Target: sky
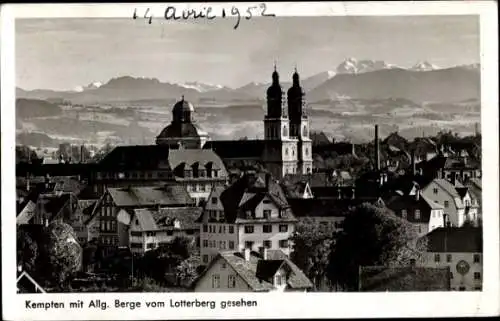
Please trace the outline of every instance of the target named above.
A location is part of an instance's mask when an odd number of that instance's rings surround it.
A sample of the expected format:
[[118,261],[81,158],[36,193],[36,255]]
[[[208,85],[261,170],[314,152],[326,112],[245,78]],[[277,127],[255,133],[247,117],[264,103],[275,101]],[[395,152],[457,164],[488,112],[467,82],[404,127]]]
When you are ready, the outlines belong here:
[[156,78],[163,82],[182,83],[192,81],[223,85],[235,88],[251,82],[269,82],[275,59],[282,78],[292,74],[295,64],[303,77],[334,69],[347,58],[380,60],[403,67],[409,67],[420,61],[427,61],[440,67],[446,67],[479,62],[479,18],[475,16],[387,16],[331,17],[262,17],[241,21],[237,30],[233,29],[235,20],[221,19],[182,22],[176,21],[153,20],[151,25],[140,19],[84,19],[80,18],[38,19],[16,19],[16,86],[29,90],[37,89],[69,90],[98,81],[104,83],[114,77],[125,76]]

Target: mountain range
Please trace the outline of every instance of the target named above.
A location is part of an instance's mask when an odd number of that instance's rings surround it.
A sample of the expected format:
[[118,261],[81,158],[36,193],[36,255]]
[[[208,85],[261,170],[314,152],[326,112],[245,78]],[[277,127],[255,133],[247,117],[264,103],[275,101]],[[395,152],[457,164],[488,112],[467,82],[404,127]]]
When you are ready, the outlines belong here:
[[[307,102],[329,101],[348,98],[357,99],[376,99],[399,98],[411,100],[417,103],[428,102],[451,102],[480,98],[480,64],[464,65],[441,69],[431,63],[422,61],[409,68],[402,68],[382,61],[348,58],[338,66],[335,71],[326,71],[301,79],[301,83],[306,93]],[[214,101],[219,102],[264,100],[267,87],[271,84],[252,82],[238,88],[232,88],[198,82],[189,82],[181,84],[162,82],[154,78],[122,76],[110,79],[107,83],[94,82],[71,91],[59,91],[39,89],[28,91],[16,87],[17,98],[42,99],[52,101],[68,101],[74,104],[92,104],[146,100],[174,101],[183,96],[195,103],[201,101]],[[292,84],[281,74],[281,85],[285,92]]]

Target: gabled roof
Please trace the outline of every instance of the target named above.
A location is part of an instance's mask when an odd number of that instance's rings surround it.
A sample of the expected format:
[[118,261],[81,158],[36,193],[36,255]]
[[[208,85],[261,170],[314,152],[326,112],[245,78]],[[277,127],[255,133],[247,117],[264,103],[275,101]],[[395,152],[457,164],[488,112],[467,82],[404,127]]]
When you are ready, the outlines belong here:
[[[267,281],[270,274],[274,271],[274,275],[277,270],[283,266],[286,266],[290,272],[287,279],[287,288],[296,289],[309,289],[313,287],[312,283],[300,269],[280,250],[267,250],[267,260],[272,261],[268,264],[258,252],[251,252],[249,260],[246,261],[242,252],[219,252],[218,256],[210,262],[209,266],[203,272],[198,279],[199,280],[208,272],[215,263],[222,259],[237,273],[250,288],[253,292],[266,292],[275,289],[274,285]],[[260,269],[258,263],[263,261],[267,263],[260,263]],[[261,277],[266,275],[266,278]]]
[[417,223],[428,223],[430,219],[431,214],[431,210],[444,209],[444,207],[421,194],[420,193],[417,200],[416,195],[412,195],[394,196],[391,200],[387,202],[387,207],[393,211],[399,216],[401,210],[410,210],[412,211],[417,209],[420,210],[420,218],[415,218],[414,213],[409,213],[405,219],[410,222]]
[[134,217],[138,220],[141,231],[153,231],[173,229],[175,228],[174,222],[179,221],[179,229],[183,230],[190,229],[197,229],[196,219],[198,218],[202,210],[200,207],[177,207],[175,208],[162,208],[156,209],[152,208],[148,209],[134,209],[133,211]]
[[135,207],[161,205],[166,206],[177,206],[194,204],[194,200],[189,195],[185,187],[181,185],[166,185],[162,186],[139,186],[120,188],[108,188],[107,190],[117,207]]
[[220,141],[210,141],[205,144],[203,148],[206,149],[212,149],[218,155],[223,159],[240,158],[256,159],[261,158],[264,151],[266,141],[262,140],[234,140],[224,141]]
[[443,189],[451,196],[454,198],[460,198],[460,196],[456,188],[459,187],[463,187],[463,185],[457,181],[454,186],[451,182],[450,182],[445,179],[441,179],[437,178],[439,179],[434,179],[433,182],[435,183]]
[[482,253],[483,249],[482,244],[482,228],[472,227],[462,227],[458,228],[454,227],[444,227],[435,229],[426,235],[427,240],[428,252],[447,253],[445,252],[456,253]]

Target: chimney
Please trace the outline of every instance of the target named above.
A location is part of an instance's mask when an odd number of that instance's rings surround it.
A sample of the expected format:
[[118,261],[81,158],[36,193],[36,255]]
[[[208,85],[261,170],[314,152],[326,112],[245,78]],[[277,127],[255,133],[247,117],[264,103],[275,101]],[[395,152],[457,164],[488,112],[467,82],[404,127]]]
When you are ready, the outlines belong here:
[[416,171],[416,165],[415,154],[415,150],[412,150],[411,155],[411,161],[412,175],[415,176],[417,172]]
[[355,199],[355,188],[352,188],[352,194],[351,198],[354,199]]
[[443,214],[443,227],[447,227],[447,214]]
[[244,257],[245,261],[250,261],[250,255],[251,249],[247,248],[245,248],[244,251]]
[[355,150],[355,145],[353,142],[351,145],[351,152],[354,157],[356,155]]
[[418,188],[416,189],[415,198],[418,202],[420,198],[420,191]]
[[375,127],[375,154],[376,170],[379,171],[380,169],[380,162],[379,143],[379,139],[378,124],[376,124]]
[[80,163],[84,163],[85,159],[84,158],[84,145],[81,145],[80,150]]
[[269,191],[269,187],[271,179],[271,175],[270,173],[266,173],[265,178],[265,185],[266,191]]
[[259,247],[259,253],[261,257],[263,260],[267,260],[268,258],[268,251],[266,247],[262,246],[263,247]]

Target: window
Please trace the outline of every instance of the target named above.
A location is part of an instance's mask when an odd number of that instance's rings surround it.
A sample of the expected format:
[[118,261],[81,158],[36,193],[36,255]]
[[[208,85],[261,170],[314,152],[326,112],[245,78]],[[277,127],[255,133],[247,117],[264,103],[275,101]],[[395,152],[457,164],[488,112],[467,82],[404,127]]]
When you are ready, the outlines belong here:
[[140,243],[131,243],[131,248],[142,248],[142,244]]
[[288,240],[280,240],[279,243],[280,248],[288,248]]
[[224,225],[220,225],[219,228],[219,233],[223,234],[224,232],[225,234],[225,226]]
[[481,273],[479,272],[474,272],[474,280],[481,280]]
[[434,257],[434,261],[436,262],[440,262],[440,254],[435,254]]
[[271,217],[271,210],[263,210],[263,214],[264,218],[268,219],[269,218]]
[[230,250],[234,249],[234,244],[235,246],[234,241],[229,241],[229,249],[232,249]]
[[459,289],[459,291],[466,291],[466,287],[462,286],[460,286]]
[[263,246],[266,248],[271,248],[272,244],[271,240],[266,240],[264,241],[263,242]]
[[142,236],[142,232],[132,231],[131,232],[131,236],[140,236],[138,237]]
[[216,274],[215,273],[212,277],[212,288],[220,288],[220,275]]
[[147,236],[156,236],[156,232],[147,232],[147,234],[146,232]]
[[114,231],[116,230],[116,221],[112,221],[111,224],[111,230]]
[[154,249],[155,247],[155,243],[147,243],[147,248],[150,249]]
[[473,257],[473,262],[476,263],[480,263],[480,254],[474,254]]
[[200,190],[201,192],[205,192],[206,191],[206,187],[205,184],[201,184],[200,186]]
[[203,261],[204,263],[208,263],[208,255],[203,255]]
[[222,263],[221,266],[222,269],[226,269],[227,268],[227,264],[226,263]]
[[446,260],[448,263],[452,262],[452,255],[451,254],[447,254],[446,256]]
[[476,286],[475,285],[474,290],[479,291],[483,290],[482,289],[482,287],[480,286]]
[[421,215],[420,214],[420,210],[416,209],[418,210],[415,210],[415,219],[418,220],[420,219]]
[[309,152],[309,149],[307,148],[305,148],[305,156],[307,156]]
[[407,217],[407,212],[404,208],[402,211],[401,209],[401,215],[403,219],[406,219]]
[[232,226],[229,226],[229,233],[232,234],[234,233],[234,226],[230,225]]
[[254,226],[252,225],[249,225],[245,226],[244,230],[246,234],[249,234],[254,233]]
[[288,156],[289,152],[288,153],[288,148],[286,148],[285,151],[285,156]]
[[263,225],[263,233],[272,233],[272,225]]
[[207,224],[203,224],[203,232],[206,232],[204,233],[208,232],[208,225]]
[[453,279],[453,274],[450,270],[449,277],[451,279]]
[[219,244],[219,248],[222,249],[226,249],[226,242],[224,241],[220,241]]
[[245,248],[250,249],[254,248],[253,247],[254,242],[250,241],[246,241],[245,244]]
[[444,201],[444,207],[447,208],[449,207],[449,201]]
[[281,286],[282,284],[282,279],[281,275],[276,275],[275,278],[275,282],[276,286]]
[[438,194],[438,188],[433,188],[433,194]]
[[288,225],[286,224],[282,224],[280,225],[279,226],[279,232],[287,232],[288,230]]
[[228,278],[228,288],[235,288],[236,286],[236,276],[234,275],[229,275]]
[[212,197],[211,200],[212,205],[213,204],[217,204],[217,197]]
[[208,247],[208,240],[203,240],[203,247]]

